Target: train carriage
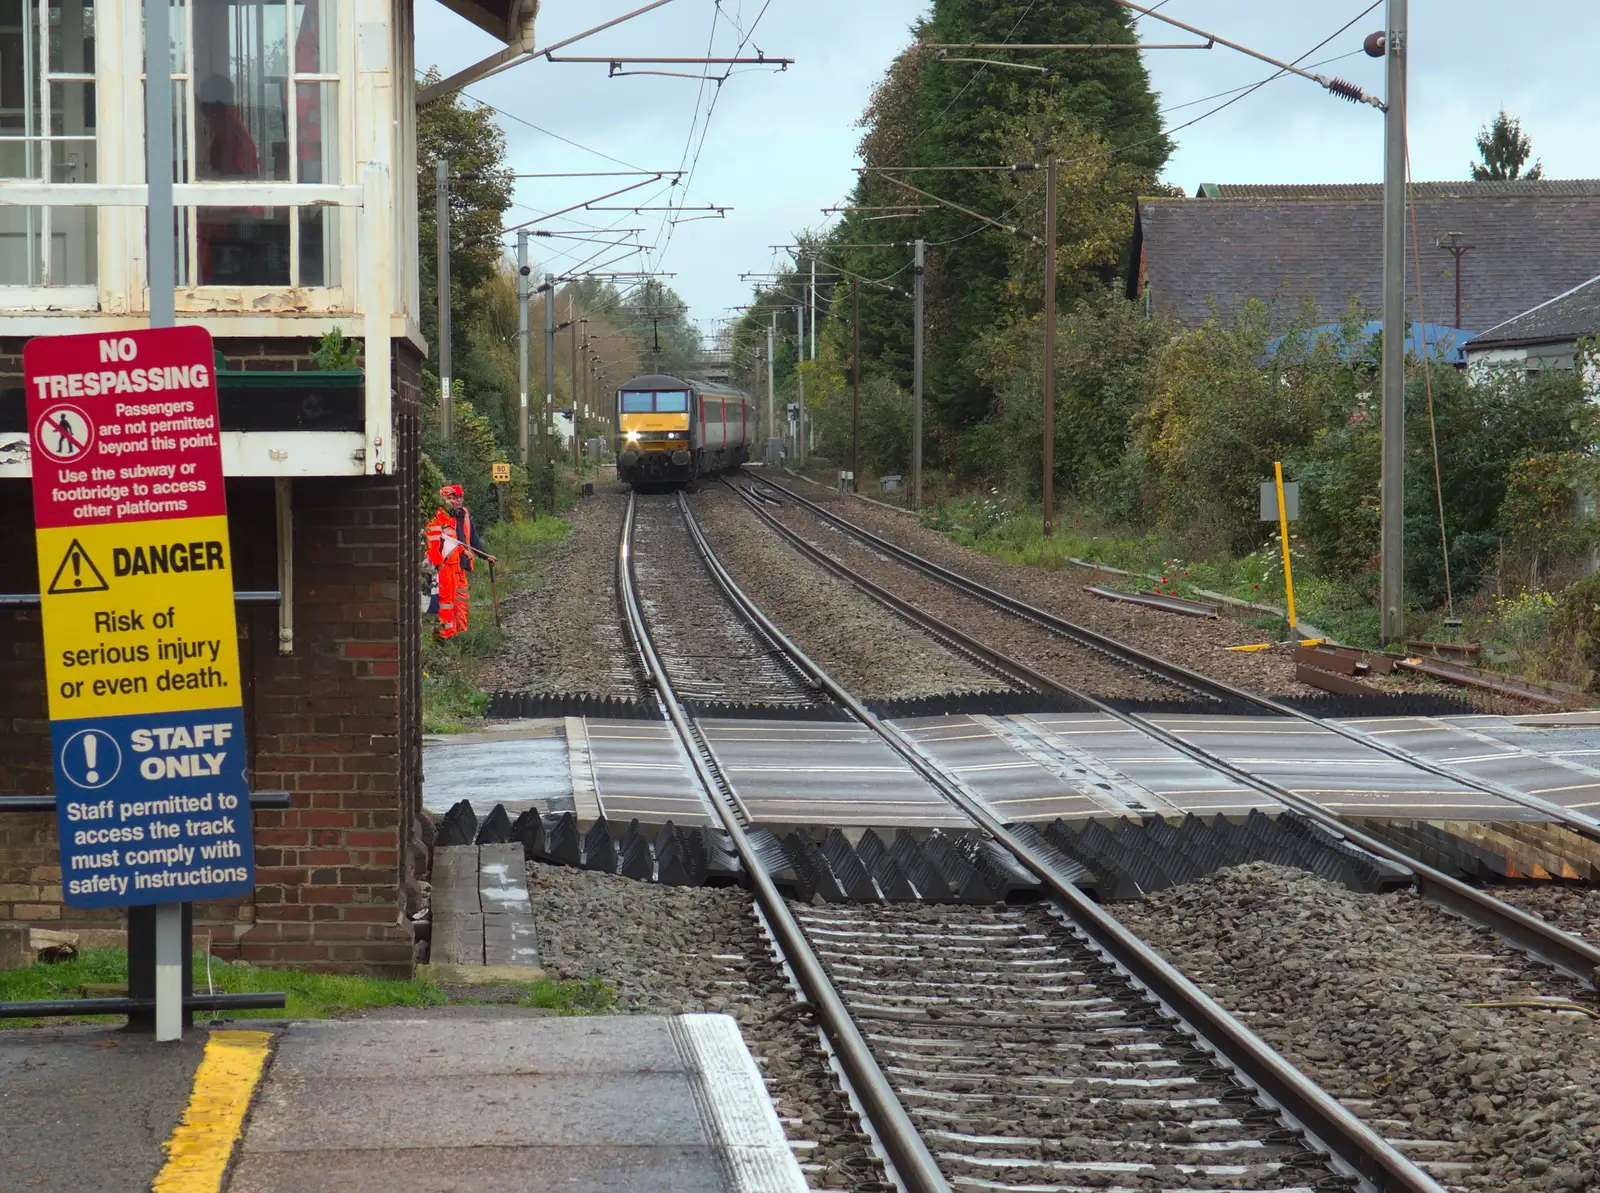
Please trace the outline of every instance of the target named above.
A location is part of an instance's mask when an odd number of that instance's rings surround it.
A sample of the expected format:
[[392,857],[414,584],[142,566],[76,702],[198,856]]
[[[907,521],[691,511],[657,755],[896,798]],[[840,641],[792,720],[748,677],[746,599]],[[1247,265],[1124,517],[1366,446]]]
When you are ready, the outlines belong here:
[[748,459],[748,444],[755,433],[749,401],[743,392],[723,384],[658,375],[643,375],[624,382],[617,392],[617,455],[619,479],[633,485],[686,483],[698,477],[736,467]]

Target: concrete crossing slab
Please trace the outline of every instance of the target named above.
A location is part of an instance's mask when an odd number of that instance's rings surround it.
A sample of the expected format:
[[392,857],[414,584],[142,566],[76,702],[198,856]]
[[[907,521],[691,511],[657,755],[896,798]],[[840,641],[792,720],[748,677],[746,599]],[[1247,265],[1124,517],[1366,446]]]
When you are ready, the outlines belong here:
[[[1110,717],[1092,713],[1042,713],[1025,716],[950,715],[894,722],[1008,821],[1042,821],[1103,816],[1243,814],[1279,806],[1255,790]],[[682,748],[664,722],[569,718],[537,730],[555,737],[529,738],[534,722],[443,744],[431,739],[426,753],[432,807],[466,796],[482,814],[502,799],[513,814],[521,807],[571,808],[586,825],[602,814],[613,821],[715,823]],[[699,722],[708,743],[756,823],[929,828],[963,822],[905,763],[863,727],[842,722],[712,719]],[[1316,725],[1286,718],[1156,713],[1154,723],[1252,773],[1348,814],[1409,819],[1538,820],[1538,813],[1409,766]],[[1583,725],[1525,725],[1517,718],[1487,716],[1365,719],[1348,722],[1363,733],[1481,778],[1590,815],[1600,815],[1600,729]],[[533,745],[562,751],[565,785],[559,797],[545,788],[561,784],[517,753]],[[458,767],[462,747],[480,755],[470,767]],[[446,783],[435,776],[460,771]]]
[[857,724],[824,722],[720,721],[699,722],[719,765],[756,824],[824,824],[842,826],[963,826],[968,822],[872,731]]

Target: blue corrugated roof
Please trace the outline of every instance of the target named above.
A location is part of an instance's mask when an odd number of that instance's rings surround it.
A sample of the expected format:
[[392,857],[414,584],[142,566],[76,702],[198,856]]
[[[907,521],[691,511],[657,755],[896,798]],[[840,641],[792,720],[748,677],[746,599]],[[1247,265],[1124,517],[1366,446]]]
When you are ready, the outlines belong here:
[[[1420,324],[1413,322],[1408,327],[1407,347],[1408,355],[1419,357],[1427,355],[1452,364],[1465,364],[1465,345],[1475,337],[1471,332],[1434,323]],[[1382,330],[1381,321],[1373,320],[1361,324],[1358,333],[1343,345],[1342,354],[1346,361],[1360,357]],[[1338,341],[1345,336],[1345,324],[1329,323],[1311,328],[1301,335]],[[1286,337],[1279,337],[1269,342],[1267,352],[1269,358],[1278,352]]]

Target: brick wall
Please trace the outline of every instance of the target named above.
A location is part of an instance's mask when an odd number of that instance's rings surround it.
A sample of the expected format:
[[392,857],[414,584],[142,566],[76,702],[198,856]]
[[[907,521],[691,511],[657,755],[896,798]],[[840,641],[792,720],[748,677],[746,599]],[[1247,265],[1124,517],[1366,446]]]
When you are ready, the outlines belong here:
[[[210,933],[216,953],[268,964],[408,973],[414,954],[408,914],[416,909],[428,822],[421,811],[419,607],[411,567],[421,527],[417,503],[420,360],[407,344],[395,343],[396,473],[368,478],[298,478],[291,483],[294,512],[294,652],[278,654],[277,611],[272,607],[239,608],[240,648],[252,789],[290,791],[292,809],[255,813],[258,888],[249,900],[196,907],[196,936]],[[0,610],[0,792],[47,792],[52,786],[38,610]],[[0,921],[57,922],[74,927],[121,927],[121,913],[79,913],[61,906],[53,816],[0,815]],[[277,588],[274,488],[271,479],[231,479],[227,495],[238,588]],[[0,556],[8,561],[3,590],[38,591],[29,488],[26,481],[3,480],[0,498],[10,515],[0,526]],[[306,367],[309,341],[221,341],[230,367]],[[0,387],[18,382],[7,374],[13,345],[0,341]]]

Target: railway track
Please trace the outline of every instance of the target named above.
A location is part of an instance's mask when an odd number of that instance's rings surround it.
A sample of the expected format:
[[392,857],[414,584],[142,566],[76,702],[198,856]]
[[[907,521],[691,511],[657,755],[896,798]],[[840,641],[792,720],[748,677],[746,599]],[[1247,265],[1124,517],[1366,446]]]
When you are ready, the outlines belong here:
[[1355,1188],[1436,1193],[1441,1187],[1064,879],[1047,855],[1014,834],[910,741],[839,687],[752,605],[717,561],[682,497],[680,511],[703,562],[729,604],[855,721],[872,729],[946,800],[1039,878],[1057,912],[937,909],[942,927],[915,924],[913,909],[791,909],[772,881],[751,842],[736,794],[705,745],[660,653],[635,583],[635,500],[625,521],[618,557],[619,588],[627,631],[711,806],[738,852],[783,965],[813,1012],[858,1113],[904,1189],[917,1193],[952,1190],[1204,1189],[1325,1190]]
[[[828,507],[764,476],[751,479],[877,553],[948,589],[1075,643],[1233,708],[1251,709],[1310,724],[1432,776],[1442,778],[1524,808],[1594,840],[1600,840],[1600,819],[1479,777],[1376,738],[1358,728],[1310,713],[1274,698],[1210,676],[1058,616],[926,558],[847,519]],[[766,510],[753,491],[736,490],[755,513],[805,553],[821,562],[828,556]],[[1157,729],[1135,713],[1118,712],[1093,694],[1046,676],[1058,691],[1068,691],[1148,732]],[[904,601],[899,611],[916,618],[915,607]],[[839,560],[823,564],[842,576]],[[994,650],[975,640],[971,648]],[[853,573],[858,584],[868,579],[857,572]]]
[[[1298,812],[1363,849],[1406,867],[1414,873],[1419,890],[1426,898],[1486,928],[1526,952],[1591,986],[1600,981],[1600,949],[1418,861],[1416,857],[1362,832],[1319,802],[1257,775],[1140,714],[1101,699],[1007,657],[974,638],[968,649],[993,653],[997,665],[1021,667],[1048,690],[1074,697],[1152,738]],[[1595,837],[1589,818],[1428,761],[1341,724],[1308,714],[1192,671],[1122,643],[1106,640],[1114,649],[1136,656],[1141,665],[1153,670],[1167,669],[1232,701],[1234,707],[1246,702],[1280,715],[1316,725],[1418,768],[1524,807],[1532,806],[1578,832]],[[1087,642],[1104,638],[958,575],[864,530],[781,486],[772,486],[846,532],[859,535],[876,549],[947,583],[1068,635],[1082,634]],[[802,552],[867,591],[893,602],[897,610],[914,621],[931,615],[831,557],[769,513],[751,493],[740,494],[757,516]]]
[[728,609],[711,575],[702,568],[684,568],[684,561],[695,558],[696,548],[675,499],[667,495],[639,499],[635,508],[633,574],[639,603],[677,697],[693,706],[748,702],[791,711],[814,711],[831,705],[757,628]]

